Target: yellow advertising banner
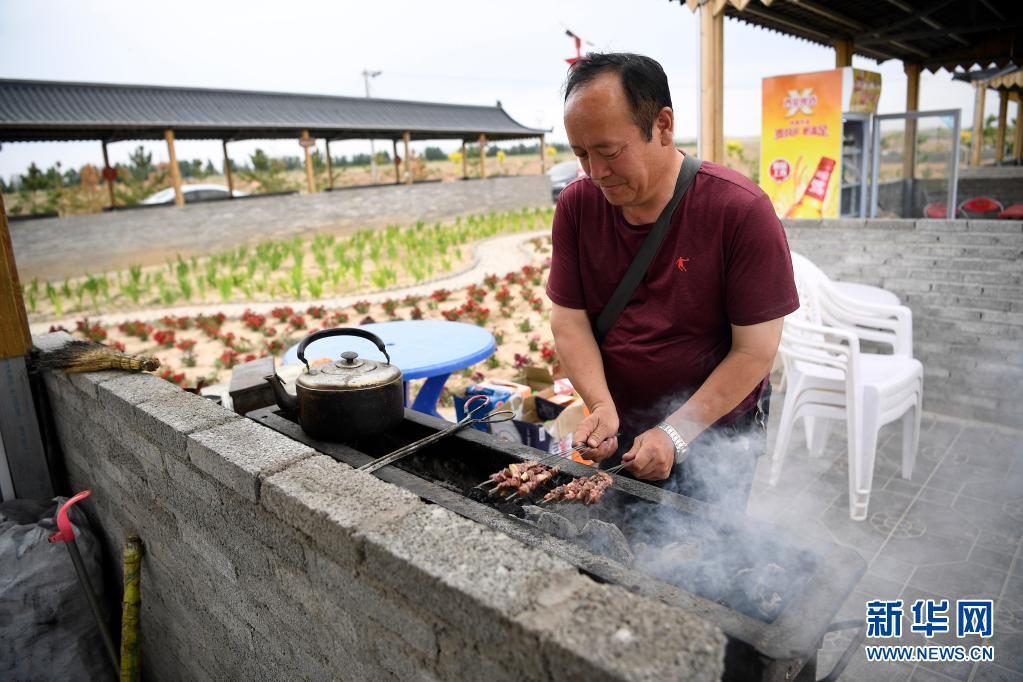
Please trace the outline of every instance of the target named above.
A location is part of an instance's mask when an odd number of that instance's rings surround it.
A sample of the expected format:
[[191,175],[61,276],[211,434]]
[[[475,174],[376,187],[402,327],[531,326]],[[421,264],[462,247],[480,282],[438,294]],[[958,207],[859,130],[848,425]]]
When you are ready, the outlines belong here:
[[779,216],[793,218],[837,218],[839,214],[842,140],[843,87],[844,68],[825,71],[763,78],[763,87],[760,185],[770,197]]

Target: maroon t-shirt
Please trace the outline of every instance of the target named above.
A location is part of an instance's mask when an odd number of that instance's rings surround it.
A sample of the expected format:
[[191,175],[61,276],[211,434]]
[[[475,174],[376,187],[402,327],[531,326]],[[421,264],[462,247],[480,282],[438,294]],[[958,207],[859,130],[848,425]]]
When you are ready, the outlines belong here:
[[[714,163],[704,162],[671,220],[670,228],[647,273],[601,346],[606,380],[626,434],[635,435],[663,420],[694,393],[731,349],[731,324],[745,326],[783,317],[799,307],[786,235],[770,200],[758,186],[740,174]],[[580,178],[565,188],[558,199],[553,225],[553,261],[546,292],[557,305],[586,310],[592,324],[605,306],[653,225],[629,225],[620,208],[610,204],[589,178]],[[766,379],[718,424],[729,423],[752,408],[768,383]]]

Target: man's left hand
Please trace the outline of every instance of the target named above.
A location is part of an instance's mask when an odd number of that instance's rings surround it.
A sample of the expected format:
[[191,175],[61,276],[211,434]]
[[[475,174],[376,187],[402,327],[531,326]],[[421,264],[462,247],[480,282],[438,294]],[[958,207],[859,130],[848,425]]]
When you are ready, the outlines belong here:
[[675,447],[669,436],[659,428],[653,428],[643,433],[636,438],[630,450],[622,456],[622,462],[633,476],[642,480],[666,480],[670,474],[674,461]]

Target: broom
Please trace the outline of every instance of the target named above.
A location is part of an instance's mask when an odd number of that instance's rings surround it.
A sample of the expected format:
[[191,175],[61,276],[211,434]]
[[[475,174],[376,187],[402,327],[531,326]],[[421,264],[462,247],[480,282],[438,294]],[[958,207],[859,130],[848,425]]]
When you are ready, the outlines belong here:
[[61,370],[71,373],[89,372],[107,369],[119,369],[137,372],[142,371],[154,371],[160,367],[160,360],[153,356],[128,354],[96,342],[79,340],[72,340],[60,348],[41,354],[39,360],[41,367],[48,370]]

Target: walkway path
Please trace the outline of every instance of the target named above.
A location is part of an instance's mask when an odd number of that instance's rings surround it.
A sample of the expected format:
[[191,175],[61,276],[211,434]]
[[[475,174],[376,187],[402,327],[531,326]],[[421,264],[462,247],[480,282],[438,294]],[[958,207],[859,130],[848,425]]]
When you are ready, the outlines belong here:
[[53,325],[73,329],[77,320],[87,316],[90,321],[110,325],[132,320],[153,321],[169,315],[194,317],[200,314],[224,313],[227,317],[237,317],[247,309],[260,314],[267,314],[273,309],[281,306],[306,307],[320,305],[330,308],[348,307],[360,299],[374,303],[390,298],[400,298],[410,295],[428,295],[438,288],[459,289],[474,283],[480,283],[486,274],[502,275],[531,263],[532,251],[528,244],[529,240],[549,235],[549,229],[492,238],[473,244],[473,261],[467,268],[414,285],[401,288],[347,295],[340,297],[312,300],[284,300],[265,302],[222,303],[142,309],[101,315],[88,315],[83,312],[62,319],[31,323],[31,334],[45,334]]

